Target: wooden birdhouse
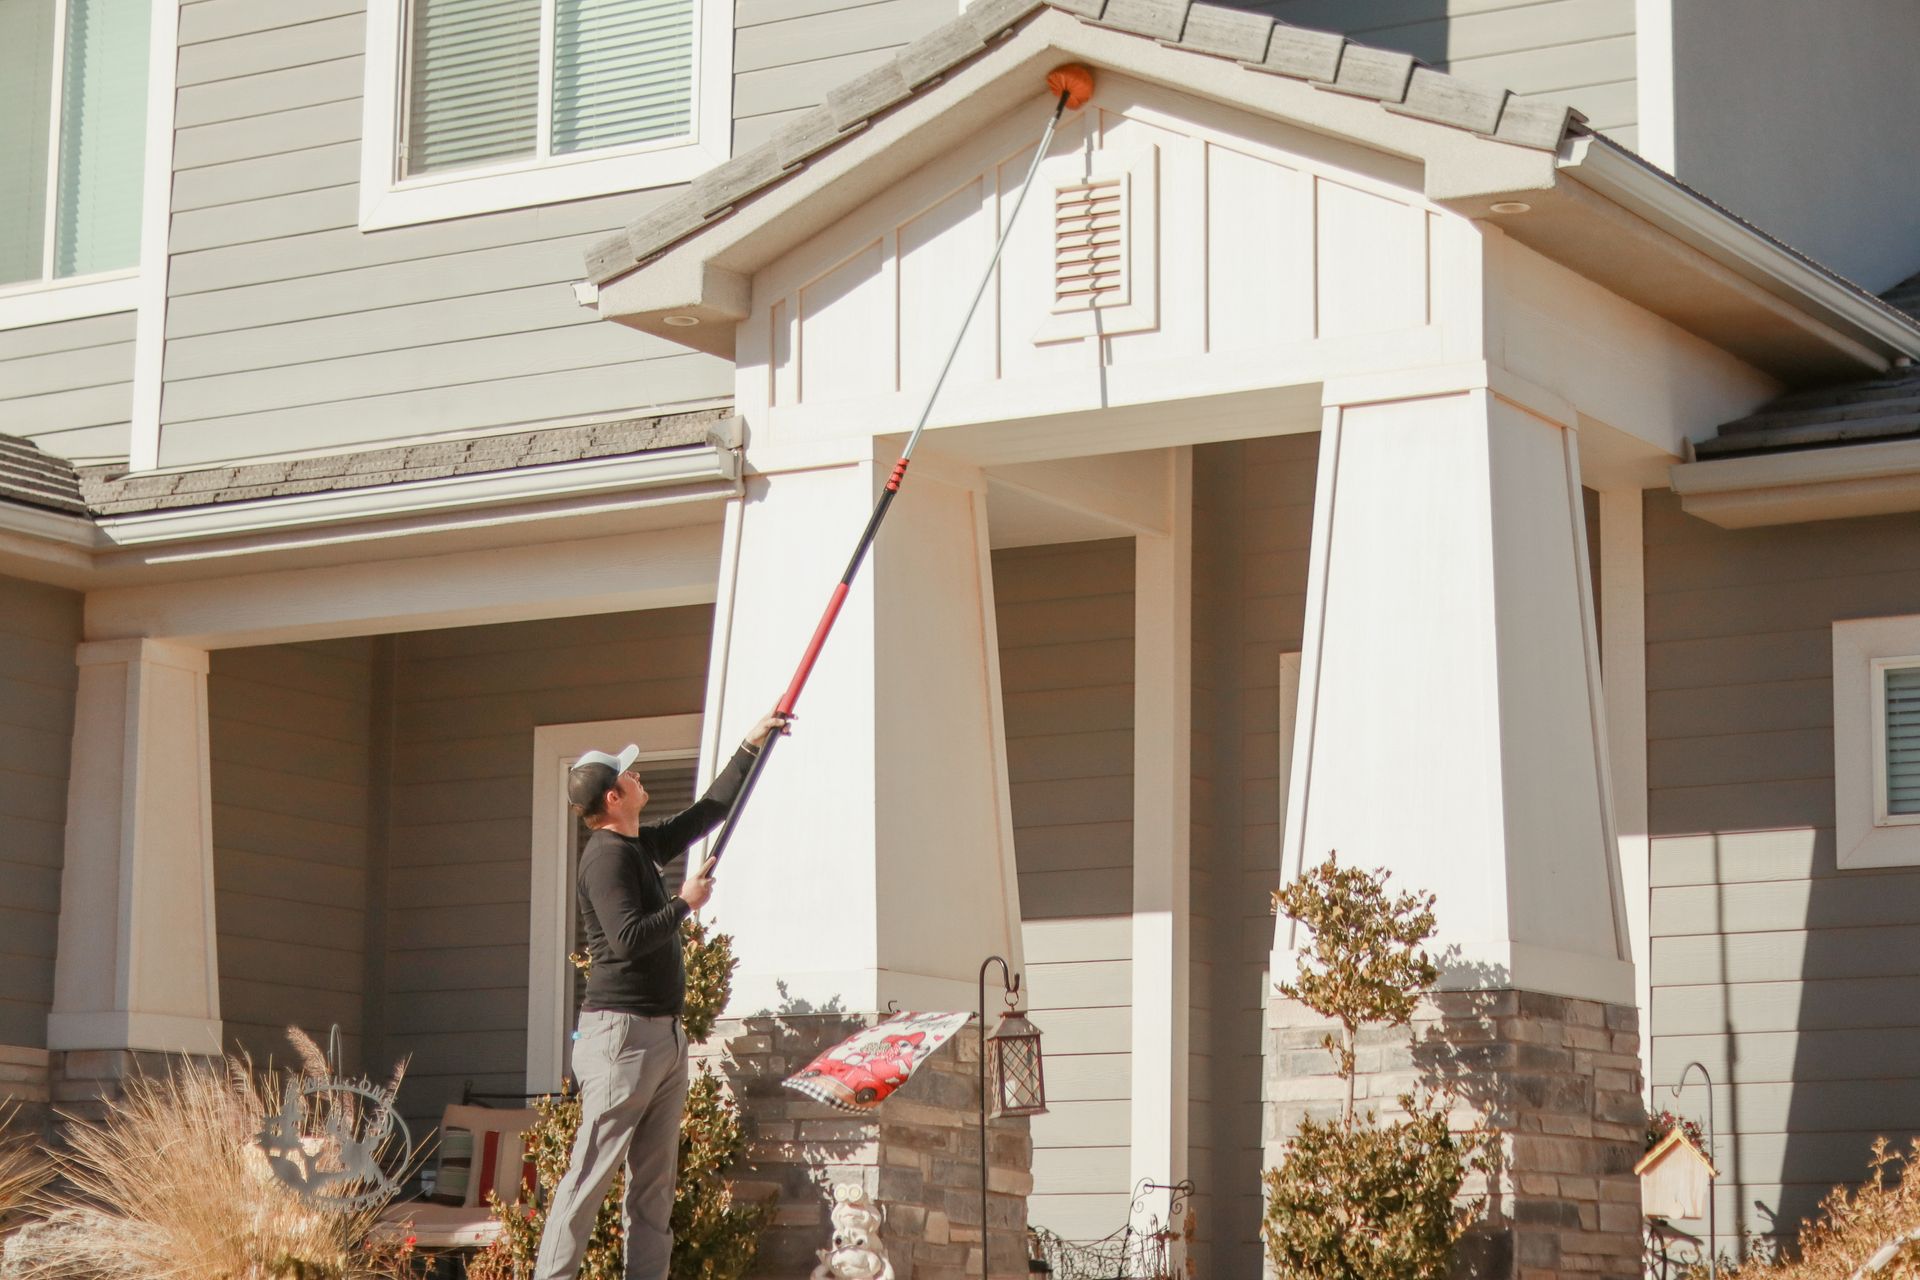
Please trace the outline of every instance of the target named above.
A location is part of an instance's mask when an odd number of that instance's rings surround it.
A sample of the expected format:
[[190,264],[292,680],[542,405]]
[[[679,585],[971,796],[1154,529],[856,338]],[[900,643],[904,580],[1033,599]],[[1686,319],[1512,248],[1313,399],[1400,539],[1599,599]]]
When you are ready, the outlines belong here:
[[1648,1218],[1677,1219],[1696,1219],[1706,1215],[1713,1181],[1717,1172],[1707,1155],[1692,1143],[1679,1128],[1669,1132],[1636,1163],[1634,1171],[1640,1179],[1643,1215]]

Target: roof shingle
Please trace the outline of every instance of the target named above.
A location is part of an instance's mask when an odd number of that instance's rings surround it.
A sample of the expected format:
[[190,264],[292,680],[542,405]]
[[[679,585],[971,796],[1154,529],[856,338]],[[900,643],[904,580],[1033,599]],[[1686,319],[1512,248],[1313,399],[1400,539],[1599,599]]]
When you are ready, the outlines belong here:
[[608,284],[728,213],[738,202],[774,185],[815,156],[909,99],[917,88],[986,51],[995,37],[1046,8],[1197,54],[1236,61],[1246,69],[1307,81],[1317,87],[1380,101],[1388,109],[1530,149],[1553,150],[1583,118],[1564,104],[1518,100],[1505,90],[1481,86],[1429,67],[1409,55],[1354,43],[1337,34],[1294,27],[1259,14],[1186,0],[979,0],[961,17],[909,44],[893,59],[828,92],[824,105],[784,128],[759,148],[725,162],[618,233],[592,246],[586,257],[586,273],[595,283]]

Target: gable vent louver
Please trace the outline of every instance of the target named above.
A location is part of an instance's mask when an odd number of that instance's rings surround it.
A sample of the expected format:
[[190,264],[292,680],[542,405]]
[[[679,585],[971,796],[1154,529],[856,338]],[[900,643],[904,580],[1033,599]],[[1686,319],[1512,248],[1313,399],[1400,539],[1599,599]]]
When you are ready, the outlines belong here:
[[1125,174],[1058,187],[1055,194],[1053,268],[1054,274],[1054,312],[1061,313],[1126,304],[1129,292],[1127,250],[1129,183]]

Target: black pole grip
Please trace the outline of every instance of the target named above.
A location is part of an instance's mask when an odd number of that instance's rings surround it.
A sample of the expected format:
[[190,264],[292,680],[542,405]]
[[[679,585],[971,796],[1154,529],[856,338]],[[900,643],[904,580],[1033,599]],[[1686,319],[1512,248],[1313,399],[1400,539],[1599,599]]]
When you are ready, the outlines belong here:
[[717,862],[728,846],[736,828],[738,815],[743,810],[776,746],[785,733],[777,729],[768,736],[755,758],[738,794],[729,808],[718,836],[708,856],[716,862],[715,872],[717,876]]

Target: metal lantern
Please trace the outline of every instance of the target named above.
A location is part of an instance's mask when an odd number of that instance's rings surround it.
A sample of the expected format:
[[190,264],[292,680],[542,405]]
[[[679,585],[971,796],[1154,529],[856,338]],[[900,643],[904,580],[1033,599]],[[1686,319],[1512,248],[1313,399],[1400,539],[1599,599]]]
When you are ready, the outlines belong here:
[[1040,1031],[1019,1009],[1011,1009],[1002,1016],[986,1040],[996,1086],[991,1113],[994,1118],[1038,1115],[1047,1111],[1044,1082]]

